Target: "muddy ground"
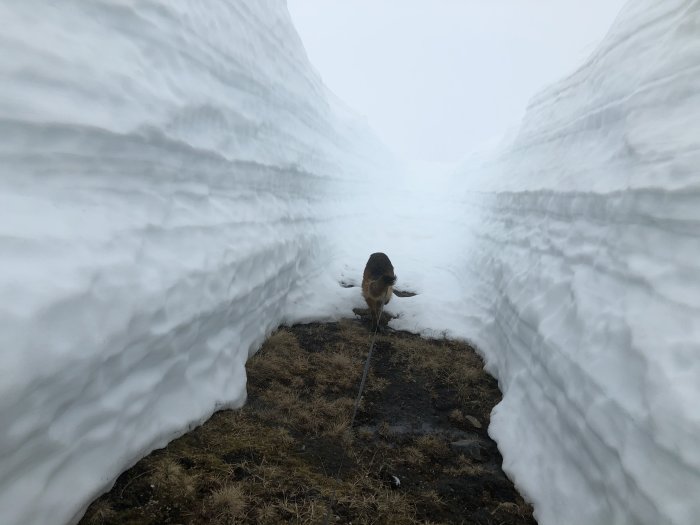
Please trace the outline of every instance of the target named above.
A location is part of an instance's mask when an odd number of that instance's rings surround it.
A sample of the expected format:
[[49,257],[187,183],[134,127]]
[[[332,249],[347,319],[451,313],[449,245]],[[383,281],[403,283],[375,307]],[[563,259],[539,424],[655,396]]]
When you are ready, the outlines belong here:
[[200,427],[152,453],[120,476],[112,490],[92,503],[81,524],[143,524],[324,523],[330,506],[330,523],[379,524],[534,524],[531,507],[523,500],[501,470],[501,455],[487,433],[490,412],[501,397],[496,381],[483,371],[483,362],[468,344],[447,340],[427,340],[408,333],[389,331],[378,335],[364,396],[352,433],[348,427],[371,335],[365,320],[349,319],[337,323],[301,325],[279,329],[248,363],[248,403],[240,410],[219,412]]

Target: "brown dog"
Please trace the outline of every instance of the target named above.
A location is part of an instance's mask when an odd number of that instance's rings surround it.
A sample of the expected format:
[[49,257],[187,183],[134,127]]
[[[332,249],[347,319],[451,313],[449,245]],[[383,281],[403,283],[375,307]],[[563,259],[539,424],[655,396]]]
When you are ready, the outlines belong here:
[[367,263],[363,274],[362,289],[362,293],[369,307],[372,321],[372,331],[379,327],[380,316],[383,306],[389,302],[392,296],[393,286],[396,281],[396,277],[393,266],[386,254],[379,252],[371,255]]

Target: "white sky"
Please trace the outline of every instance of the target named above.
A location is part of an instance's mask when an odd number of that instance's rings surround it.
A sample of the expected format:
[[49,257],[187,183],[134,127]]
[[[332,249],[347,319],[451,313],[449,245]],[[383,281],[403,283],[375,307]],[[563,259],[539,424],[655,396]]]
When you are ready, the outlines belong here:
[[455,162],[480,144],[494,139],[518,122],[530,97],[541,88],[571,71],[589,54],[608,29],[625,0],[287,0],[291,14],[312,62],[329,88],[368,120],[381,139],[404,160]]

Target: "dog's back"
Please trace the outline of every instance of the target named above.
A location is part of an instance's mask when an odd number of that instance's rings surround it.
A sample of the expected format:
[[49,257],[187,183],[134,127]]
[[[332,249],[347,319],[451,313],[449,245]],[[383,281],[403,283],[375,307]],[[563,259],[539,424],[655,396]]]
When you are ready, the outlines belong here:
[[393,291],[393,286],[396,280],[393,265],[386,254],[379,252],[371,255],[367,263],[363,274],[362,289],[363,296],[368,304],[372,318],[373,328],[377,326],[379,322],[379,315],[382,307],[390,301]]

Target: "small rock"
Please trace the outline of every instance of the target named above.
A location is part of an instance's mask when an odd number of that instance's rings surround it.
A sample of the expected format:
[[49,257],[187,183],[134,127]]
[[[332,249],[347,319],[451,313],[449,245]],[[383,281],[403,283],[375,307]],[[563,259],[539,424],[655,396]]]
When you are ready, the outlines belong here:
[[465,419],[473,426],[478,429],[482,428],[482,424],[480,423],[478,419],[473,416],[469,415],[464,415]]

